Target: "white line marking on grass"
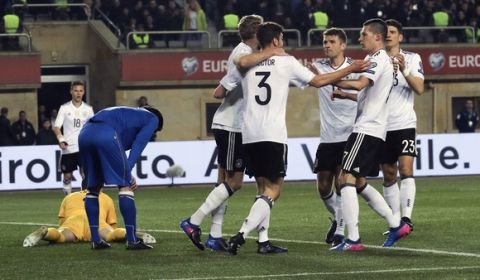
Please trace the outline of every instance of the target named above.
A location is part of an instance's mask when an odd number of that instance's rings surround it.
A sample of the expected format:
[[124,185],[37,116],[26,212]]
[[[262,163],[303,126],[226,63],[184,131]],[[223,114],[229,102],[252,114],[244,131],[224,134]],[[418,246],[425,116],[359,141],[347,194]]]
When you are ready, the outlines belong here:
[[[386,248],[381,246],[373,245],[368,245],[364,244],[365,247],[370,248],[388,250],[406,251],[418,253],[427,253],[441,255],[445,255],[465,257],[471,257],[480,258],[480,254],[473,253],[459,252],[446,251],[430,249],[413,248],[401,247],[394,247]],[[275,241],[288,243],[307,244],[313,244],[318,245],[329,246],[329,245],[319,241],[292,240],[287,239],[271,238],[270,241]],[[33,222],[0,222],[0,224],[21,225],[34,225],[43,226],[41,225],[50,226],[58,226],[58,224],[35,223]],[[148,232],[173,233],[184,233],[183,231],[177,230],[170,230],[148,229],[140,229],[137,230]],[[247,237],[247,239],[255,240],[257,238],[251,237]]]
[[28,226],[32,225],[39,226],[58,226],[58,224],[39,223],[30,222],[0,222],[0,224],[13,225],[24,225]]
[[480,266],[466,266],[462,267],[449,267],[415,268],[396,269],[384,270],[376,270],[366,271],[362,270],[358,271],[338,272],[311,272],[288,274],[282,274],[260,275],[229,276],[219,277],[206,277],[184,278],[162,278],[160,279],[177,280],[208,280],[231,279],[254,279],[269,278],[292,277],[315,276],[338,275],[345,275],[368,274],[397,273],[408,272],[417,272],[453,270],[461,270],[476,269],[480,269]]
[[[392,247],[386,248],[381,246],[375,245],[366,245],[364,244],[365,247],[370,248],[389,250],[408,251],[412,252],[427,253],[446,255],[460,256],[465,257],[475,257],[480,258],[480,254],[460,252],[442,251],[443,250],[425,249],[411,248],[401,247]],[[284,239],[277,239],[271,238],[272,241],[276,241],[290,243],[311,244],[328,245],[323,242],[315,241],[288,240]]]

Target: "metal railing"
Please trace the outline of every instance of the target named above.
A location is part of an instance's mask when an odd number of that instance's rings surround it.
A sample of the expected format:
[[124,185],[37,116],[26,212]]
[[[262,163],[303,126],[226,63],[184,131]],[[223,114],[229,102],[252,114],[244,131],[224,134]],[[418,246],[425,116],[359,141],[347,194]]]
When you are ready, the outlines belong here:
[[225,34],[235,35],[236,34],[238,35],[238,39],[239,41],[241,40],[238,34],[239,34],[239,31],[237,30],[220,30],[217,35],[217,44],[218,48],[222,48],[223,46],[223,39]]
[[113,29],[114,32],[118,39],[117,46],[117,48],[120,47],[121,43],[121,35],[122,35],[121,31],[108,17],[108,16],[103,13],[100,9],[96,8],[94,9],[95,13],[100,15],[100,17],[106,25],[112,29]]
[[[218,32],[217,39],[217,44],[218,48],[222,48],[223,46],[223,38],[225,34],[237,34],[240,32],[237,30],[221,30]],[[285,34],[293,34],[296,36],[296,40],[297,46],[301,46],[301,35],[299,30],[295,29],[284,29],[283,32],[285,37]],[[240,36],[239,39],[240,41]]]
[[84,3],[78,3],[60,4],[56,3],[54,4],[13,4],[12,7],[13,9],[20,8],[26,8],[47,7],[63,8],[72,7],[83,7],[83,11],[84,11],[88,21],[89,20],[91,19],[91,9],[89,5]]
[[28,52],[31,52],[32,50],[32,39],[30,34],[26,33],[0,33],[0,37],[19,37],[19,40],[21,37],[25,37],[27,40],[27,48]]
[[[134,35],[132,34],[137,34],[141,35],[144,34],[148,34],[149,36],[154,35],[183,35],[181,36],[190,35],[206,35],[206,40],[208,49],[209,48],[211,48],[211,43],[210,36],[209,32],[205,31],[132,31],[127,34],[126,39],[126,48],[130,50],[130,38]],[[188,41],[192,41],[185,37],[184,38],[179,40],[167,39],[165,40],[176,41],[183,41],[185,45],[186,45]],[[149,39],[152,40],[152,38]]]
[[[471,43],[475,43],[476,41],[476,34],[474,28],[471,26],[449,26],[443,27],[423,26],[419,26],[417,27],[404,27],[403,29],[404,37],[409,34],[407,33],[410,31],[418,31],[416,32],[425,31],[436,31],[453,30],[457,30],[464,31],[468,29],[470,29],[473,35],[473,37],[470,42]],[[322,29],[314,28],[315,29],[310,29],[307,34],[307,46],[311,47],[312,43],[312,35],[316,33],[324,33],[322,32],[326,29]],[[347,34],[350,32],[357,32],[358,35],[361,29],[362,28],[342,28]]]

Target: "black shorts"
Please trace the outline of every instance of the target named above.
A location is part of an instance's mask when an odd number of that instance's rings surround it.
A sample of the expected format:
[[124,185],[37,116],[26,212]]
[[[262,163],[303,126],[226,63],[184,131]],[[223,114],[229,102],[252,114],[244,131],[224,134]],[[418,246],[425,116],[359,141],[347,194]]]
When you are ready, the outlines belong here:
[[218,162],[219,166],[223,168],[227,171],[244,172],[246,163],[245,158],[245,154],[244,149],[242,143],[242,134],[218,129],[213,129],[215,139],[218,149]]
[[271,142],[257,142],[257,143],[244,144],[245,152],[246,152],[247,166],[246,174],[250,176],[267,178],[272,182],[277,180],[278,178],[286,176],[288,147],[286,144]]
[[379,138],[361,133],[352,133],[348,139],[345,148],[342,163],[342,169],[352,174],[356,177],[378,176],[379,165],[378,158],[378,152],[380,151],[383,144],[383,140]]
[[62,154],[60,161],[60,169],[62,173],[70,173],[77,169],[77,165],[81,167],[80,161],[79,152],[75,152],[77,153],[66,154]]
[[313,172],[316,173],[320,171],[329,171],[335,173],[339,165],[340,167],[342,163],[343,153],[345,148],[346,142],[336,142],[332,143],[320,143],[317,149]]
[[387,132],[386,139],[382,149],[382,151],[380,159],[381,163],[389,163],[391,164],[397,162],[400,156],[408,156],[415,157],[417,156],[416,145],[416,128],[410,128],[408,129],[396,130]]

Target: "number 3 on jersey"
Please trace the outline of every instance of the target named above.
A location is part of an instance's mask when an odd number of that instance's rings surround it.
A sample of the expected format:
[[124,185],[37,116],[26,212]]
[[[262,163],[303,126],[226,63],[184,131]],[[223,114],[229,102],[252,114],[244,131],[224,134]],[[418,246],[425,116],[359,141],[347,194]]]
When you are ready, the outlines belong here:
[[263,100],[261,100],[259,95],[255,95],[255,101],[260,105],[266,105],[270,102],[271,96],[271,87],[266,81],[270,75],[272,73],[268,72],[255,72],[255,75],[258,76],[263,76],[262,80],[259,82],[258,87],[261,88],[265,88],[266,90],[266,98]]

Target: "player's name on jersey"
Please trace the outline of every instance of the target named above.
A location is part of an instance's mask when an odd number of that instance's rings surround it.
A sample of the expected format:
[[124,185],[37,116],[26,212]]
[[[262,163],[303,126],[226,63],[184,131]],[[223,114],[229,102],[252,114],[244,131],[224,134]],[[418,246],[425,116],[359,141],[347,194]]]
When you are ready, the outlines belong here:
[[263,61],[256,65],[259,66],[274,66],[275,64],[275,60],[276,59],[271,58],[267,59]]

